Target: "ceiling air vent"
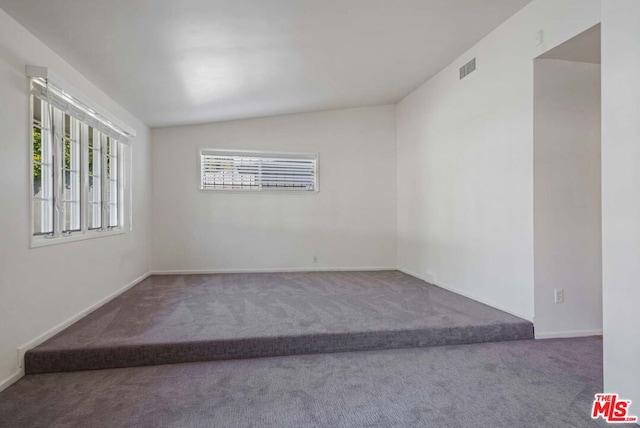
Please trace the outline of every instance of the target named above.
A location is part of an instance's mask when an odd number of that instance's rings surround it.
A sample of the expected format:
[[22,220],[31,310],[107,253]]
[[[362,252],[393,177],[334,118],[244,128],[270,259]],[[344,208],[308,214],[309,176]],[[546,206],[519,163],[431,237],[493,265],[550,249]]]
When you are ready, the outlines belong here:
[[460,79],[464,78],[471,73],[476,70],[476,58],[474,58],[466,64],[460,68]]

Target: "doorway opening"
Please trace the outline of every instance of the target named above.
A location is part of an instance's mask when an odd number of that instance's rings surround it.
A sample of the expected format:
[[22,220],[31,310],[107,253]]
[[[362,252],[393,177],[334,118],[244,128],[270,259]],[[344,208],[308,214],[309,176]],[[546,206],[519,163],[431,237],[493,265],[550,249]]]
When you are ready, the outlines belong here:
[[602,251],[601,206],[601,110],[600,25],[596,25],[544,54],[534,60],[534,264],[535,326],[536,338],[572,337],[602,334]]

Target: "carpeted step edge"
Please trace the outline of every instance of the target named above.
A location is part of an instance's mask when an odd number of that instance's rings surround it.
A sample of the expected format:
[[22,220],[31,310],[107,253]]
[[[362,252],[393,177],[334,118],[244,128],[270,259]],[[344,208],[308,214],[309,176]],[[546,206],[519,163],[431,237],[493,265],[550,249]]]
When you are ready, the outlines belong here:
[[529,322],[473,326],[438,328],[426,328],[410,330],[312,334],[293,336],[247,338],[205,341],[179,342],[71,349],[52,350],[35,348],[25,353],[25,374],[33,374],[144,366],[205,361],[254,358],[293,355],[360,351],[465,344],[514,340],[533,339],[533,325]]

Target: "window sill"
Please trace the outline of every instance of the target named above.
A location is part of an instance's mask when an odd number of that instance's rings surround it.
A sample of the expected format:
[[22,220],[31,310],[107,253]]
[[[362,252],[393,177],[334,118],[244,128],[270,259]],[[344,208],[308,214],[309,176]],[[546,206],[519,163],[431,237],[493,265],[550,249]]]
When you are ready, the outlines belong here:
[[47,246],[67,243],[98,238],[123,234],[126,232],[122,229],[115,229],[117,230],[103,231],[89,231],[85,233],[74,234],[67,236],[61,236],[54,238],[50,238],[43,236],[32,236],[30,248],[37,248]]

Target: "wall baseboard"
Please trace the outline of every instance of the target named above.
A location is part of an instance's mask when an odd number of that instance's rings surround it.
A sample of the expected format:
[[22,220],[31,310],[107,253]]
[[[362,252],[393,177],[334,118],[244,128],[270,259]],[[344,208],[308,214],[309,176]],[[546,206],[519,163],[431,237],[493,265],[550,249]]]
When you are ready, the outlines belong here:
[[535,331],[535,339],[542,339],[565,338],[573,338],[593,336],[603,335],[603,329],[597,329],[595,330],[579,330],[567,331],[542,333]]
[[151,276],[151,272],[147,272],[124,286],[75,315],[59,324],[37,337],[21,346],[17,350],[18,366],[20,370],[16,373],[4,380],[0,381],[0,392],[24,376],[24,354],[30,349],[34,348],[63,330],[80,319],[94,311],[134,286]]
[[1,381],[0,382],[0,392],[7,388],[11,385],[16,382],[24,376],[24,371],[21,369],[16,373]]
[[360,271],[393,271],[398,270],[396,266],[391,266],[387,267],[326,267],[282,268],[268,268],[246,269],[206,269],[184,270],[156,270],[151,272],[151,275],[179,275],[202,274],[238,273],[276,273],[299,272],[337,272]]
[[484,299],[478,297],[470,293],[464,292],[454,287],[431,280],[408,269],[398,267],[397,270],[414,277],[422,280],[423,281],[459,295],[463,296],[478,302],[523,319],[528,321],[533,322],[532,317],[511,310],[497,305]]

